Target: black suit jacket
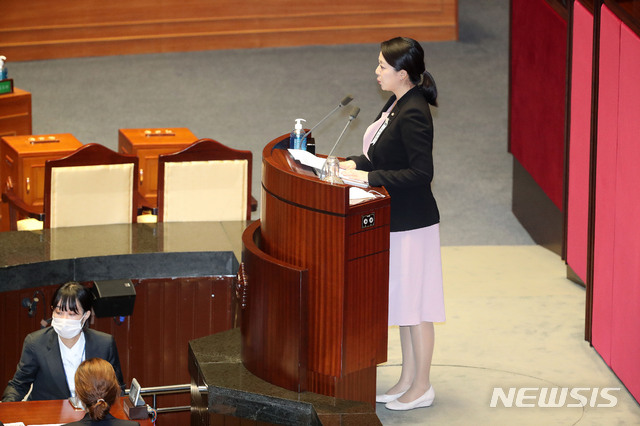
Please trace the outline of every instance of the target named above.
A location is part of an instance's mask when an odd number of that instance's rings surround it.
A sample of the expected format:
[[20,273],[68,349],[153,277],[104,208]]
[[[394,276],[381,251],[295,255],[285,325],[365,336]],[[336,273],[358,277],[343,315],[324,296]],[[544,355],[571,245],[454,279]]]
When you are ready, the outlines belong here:
[[139,426],[139,423],[134,421],[118,419],[109,414],[101,421],[93,421],[90,417],[88,413],[81,420],[63,425],[66,426],[86,426],[90,425],[101,426]]
[[[433,142],[433,125],[429,105],[420,87],[414,87],[399,99],[388,117],[388,124],[379,137],[376,143],[369,148],[368,153],[369,159],[363,155],[348,158],[356,162],[357,169],[369,171],[368,179],[371,186],[384,186],[391,197],[391,223],[390,228],[392,232],[409,230],[429,226],[439,222],[439,211],[431,189],[431,183],[434,172],[432,152]],[[395,94],[388,101],[376,119],[396,101]]]
[[[21,356],[15,375],[9,382],[3,394],[2,401],[21,401],[33,383],[33,389],[28,400],[42,400],[65,399],[71,396],[67,382],[61,357],[57,334],[51,326],[26,335]],[[85,329],[85,359],[96,358],[104,359],[112,364],[122,389],[124,389],[123,379],[116,344],[112,336],[102,332],[90,329]]]

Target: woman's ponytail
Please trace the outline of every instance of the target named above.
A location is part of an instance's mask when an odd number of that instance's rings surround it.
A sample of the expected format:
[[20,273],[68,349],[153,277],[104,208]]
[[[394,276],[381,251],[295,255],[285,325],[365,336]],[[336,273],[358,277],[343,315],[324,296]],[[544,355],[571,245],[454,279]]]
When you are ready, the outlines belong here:
[[429,72],[425,70],[421,75],[420,80],[420,85],[424,93],[428,103],[434,106],[437,106],[437,89],[434,78]]

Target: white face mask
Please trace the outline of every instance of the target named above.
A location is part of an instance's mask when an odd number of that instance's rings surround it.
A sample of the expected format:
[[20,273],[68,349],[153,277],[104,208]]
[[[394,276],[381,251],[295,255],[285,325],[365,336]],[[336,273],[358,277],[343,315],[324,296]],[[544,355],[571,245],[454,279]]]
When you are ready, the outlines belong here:
[[84,314],[81,319],[77,319],[52,318],[52,326],[58,335],[63,338],[70,339],[76,337],[82,330],[84,323],[83,324]]

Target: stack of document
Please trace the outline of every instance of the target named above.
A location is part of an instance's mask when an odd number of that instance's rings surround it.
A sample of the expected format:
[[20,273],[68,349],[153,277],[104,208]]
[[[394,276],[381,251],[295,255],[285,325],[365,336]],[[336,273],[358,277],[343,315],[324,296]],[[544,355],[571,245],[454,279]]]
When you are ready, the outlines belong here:
[[361,187],[362,188],[368,188],[369,186],[367,182],[360,180],[354,179],[349,177],[345,177],[342,170],[340,170],[339,177],[343,180],[344,184]]

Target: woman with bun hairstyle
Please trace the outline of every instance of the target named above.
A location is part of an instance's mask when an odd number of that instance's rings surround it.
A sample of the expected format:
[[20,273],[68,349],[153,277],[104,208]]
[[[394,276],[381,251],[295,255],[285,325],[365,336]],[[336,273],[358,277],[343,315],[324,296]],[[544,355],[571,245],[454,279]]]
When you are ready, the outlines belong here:
[[393,410],[406,410],[431,406],[436,395],[430,381],[430,370],[434,346],[434,322],[445,321],[439,230],[439,212],[431,187],[434,171],[432,151],[434,133],[430,106],[437,106],[437,91],[434,79],[426,69],[423,49],[417,41],[404,37],[397,37],[382,43],[376,70],[377,80],[383,90],[393,93],[373,123],[364,134],[362,155],[350,157],[339,165],[347,177],[367,182],[372,186],[384,186],[391,197],[388,325],[399,325],[402,351],[402,370],[398,382],[384,393],[376,396],[377,402],[386,404],[386,408]]
[[120,387],[114,369],[110,363],[100,358],[91,358],[81,363],[75,374],[75,386],[77,397],[82,403],[85,408],[86,414],[80,421],[66,424],[69,426],[96,425],[105,426],[139,426],[139,423],[132,421],[119,419],[110,414],[110,409],[120,395]]

